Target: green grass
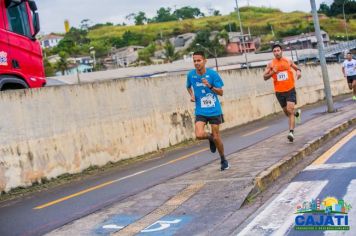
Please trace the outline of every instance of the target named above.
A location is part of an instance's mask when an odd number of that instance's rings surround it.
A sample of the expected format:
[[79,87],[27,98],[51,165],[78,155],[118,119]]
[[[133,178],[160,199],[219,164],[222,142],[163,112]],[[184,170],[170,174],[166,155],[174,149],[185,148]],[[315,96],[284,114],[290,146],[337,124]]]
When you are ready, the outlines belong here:
[[[194,32],[205,29],[216,30],[221,30],[226,24],[235,22],[238,26],[237,13],[231,13],[230,15],[220,16],[205,17],[197,19],[178,21],[159,23],[155,23],[139,26],[105,26],[101,28],[93,30],[89,32],[89,38],[93,40],[104,40],[113,37],[121,37],[127,31],[146,34],[148,38],[155,38],[161,34],[165,37],[169,37],[181,33]],[[313,23],[311,14],[297,11],[289,13],[282,12],[277,9],[254,7],[243,7],[240,11],[242,23],[246,33],[249,26],[251,34],[258,36],[262,36],[263,41],[271,40],[271,35],[270,25],[272,25],[277,38],[281,32],[289,32],[297,29],[306,32],[313,29]],[[339,35],[345,35],[343,20],[338,18],[320,19],[321,28],[328,32],[331,38],[335,38]],[[356,19],[351,19],[348,23],[348,30],[350,38],[356,38]]]

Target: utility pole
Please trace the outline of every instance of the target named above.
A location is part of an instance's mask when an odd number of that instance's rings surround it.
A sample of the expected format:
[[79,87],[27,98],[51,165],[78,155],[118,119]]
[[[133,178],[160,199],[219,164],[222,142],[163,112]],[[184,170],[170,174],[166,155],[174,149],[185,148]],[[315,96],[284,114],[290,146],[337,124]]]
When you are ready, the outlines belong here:
[[334,108],[332,96],[331,91],[329,78],[324,51],[324,45],[320,30],[318,15],[317,13],[315,0],[310,0],[312,11],[314,23],[315,32],[317,37],[320,63],[322,71],[324,86],[324,90],[326,98],[328,112],[331,113],[335,111]]
[[348,32],[346,19],[345,14],[345,4],[347,0],[344,0],[342,7],[343,5],[343,16],[345,25],[345,29],[347,41],[349,41]]
[[236,9],[237,13],[240,26],[240,31],[242,35],[242,44],[244,48],[245,59],[247,68],[249,71],[249,65],[247,57],[246,49],[246,45],[245,43],[243,31],[240,15],[238,4],[237,0],[235,0],[236,5]]

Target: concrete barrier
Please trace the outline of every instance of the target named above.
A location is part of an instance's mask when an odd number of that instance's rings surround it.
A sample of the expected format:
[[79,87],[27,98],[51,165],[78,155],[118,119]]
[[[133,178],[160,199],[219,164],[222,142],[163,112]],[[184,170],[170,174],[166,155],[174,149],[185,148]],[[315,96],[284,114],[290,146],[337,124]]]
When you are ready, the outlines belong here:
[[[28,186],[45,178],[50,179],[65,173],[77,173],[93,165],[101,166],[107,163],[134,157],[176,144],[194,137],[194,104],[190,102],[185,87],[185,76],[143,79],[123,79],[76,85],[70,85],[38,89],[4,92],[0,94],[0,105],[3,111],[0,120],[0,191],[7,191],[18,186]],[[252,69],[254,70],[230,71],[221,73],[225,83],[225,93],[222,102],[226,123],[221,127],[225,129],[258,119],[281,110],[274,95],[271,81],[265,82],[262,78],[263,69]],[[323,85],[320,67],[302,67],[303,78],[297,82],[298,106],[313,103],[324,98]],[[340,64],[328,65],[333,96],[349,92],[346,80],[342,76]]]

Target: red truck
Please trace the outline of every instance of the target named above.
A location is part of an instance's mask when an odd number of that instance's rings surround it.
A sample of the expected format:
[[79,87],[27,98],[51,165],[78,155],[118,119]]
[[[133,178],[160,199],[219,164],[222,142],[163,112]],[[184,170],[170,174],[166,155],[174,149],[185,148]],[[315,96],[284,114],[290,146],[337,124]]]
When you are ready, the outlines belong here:
[[34,0],[0,0],[0,91],[12,89],[37,88],[45,86],[46,82],[43,61],[42,50],[39,41],[35,38],[40,29],[39,22],[39,17],[36,4]]

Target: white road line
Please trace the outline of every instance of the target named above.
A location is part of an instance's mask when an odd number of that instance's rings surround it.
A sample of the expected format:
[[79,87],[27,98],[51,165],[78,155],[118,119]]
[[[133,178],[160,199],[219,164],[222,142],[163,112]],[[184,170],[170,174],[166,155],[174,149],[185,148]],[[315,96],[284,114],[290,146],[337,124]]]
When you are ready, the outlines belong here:
[[305,182],[294,182],[288,185],[286,189],[275,199],[237,235],[245,236],[266,235],[285,235],[288,231],[293,225],[295,216],[296,206],[306,200],[310,201],[312,199],[317,197],[325,186],[327,185],[328,181],[309,181]]
[[312,165],[307,167],[303,172],[307,171],[322,170],[337,170],[351,168],[356,167],[356,162],[348,162],[344,163],[334,163],[330,164]]
[[329,236],[340,235],[351,236],[355,236],[356,234],[356,180],[352,180],[349,185],[347,189],[347,191],[343,200],[349,204],[351,204],[352,207],[348,215],[350,230],[348,231],[340,231],[336,232],[328,231],[325,232],[324,235]]

